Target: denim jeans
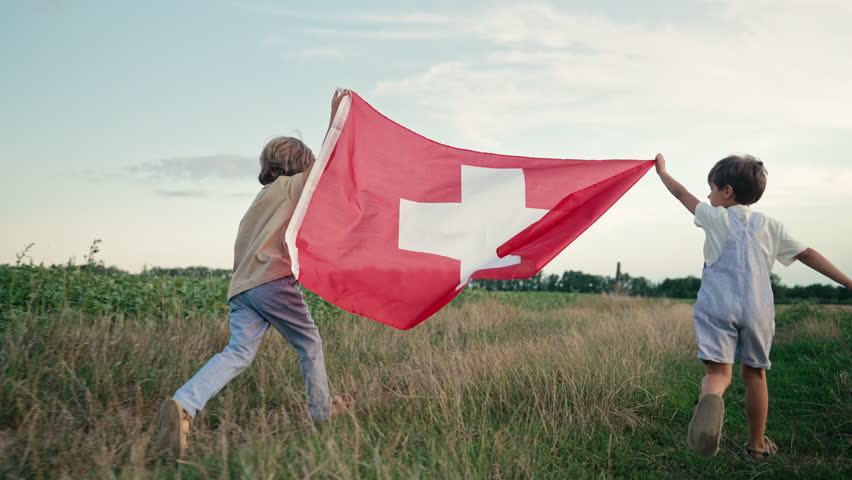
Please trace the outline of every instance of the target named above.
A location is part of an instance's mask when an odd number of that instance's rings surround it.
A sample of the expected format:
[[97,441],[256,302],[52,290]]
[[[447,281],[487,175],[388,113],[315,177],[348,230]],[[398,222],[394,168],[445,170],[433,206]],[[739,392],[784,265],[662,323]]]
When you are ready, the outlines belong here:
[[229,301],[231,338],[224,350],[213,357],[184,385],[173,396],[194,419],[206,403],[228,383],[251,364],[270,325],[276,328],[295,349],[299,357],[301,372],[306,385],[309,416],[316,422],[325,420],[329,417],[331,404],[324,361],[321,338],[302,295],[298,281],[291,275],[261,285],[236,295]]

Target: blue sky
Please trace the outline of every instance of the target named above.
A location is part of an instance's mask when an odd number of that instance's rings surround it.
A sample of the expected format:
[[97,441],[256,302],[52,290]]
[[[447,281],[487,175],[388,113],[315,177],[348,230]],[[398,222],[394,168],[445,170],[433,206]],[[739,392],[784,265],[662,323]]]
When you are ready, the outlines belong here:
[[[55,0],[4,2],[0,8],[0,96],[1,217],[0,262],[15,262],[15,254],[33,241],[32,258],[49,263],[81,260],[93,238],[103,239],[101,257],[106,263],[136,272],[146,265],[231,267],[233,242],[239,220],[259,186],[255,178],[258,152],[271,136],[298,134],[317,151],[326,126],[331,94],[337,86],[351,88],[389,117],[427,137],[453,146],[510,154],[570,158],[651,158],[659,150],[667,156],[670,171],[700,198],[707,196],[706,173],[715,161],[732,152],[749,152],[764,160],[770,172],[768,190],[756,208],[783,221],[793,235],[823,253],[845,271],[852,274],[852,220],[852,62],[852,5],[840,0],[713,1],[411,2],[275,2],[271,1],[123,2]],[[703,235],[652,172],[545,270],[548,274],[570,269],[611,275],[618,260],[629,273],[659,280],[668,276],[700,275]],[[829,282],[800,264],[774,269],[787,284]]]

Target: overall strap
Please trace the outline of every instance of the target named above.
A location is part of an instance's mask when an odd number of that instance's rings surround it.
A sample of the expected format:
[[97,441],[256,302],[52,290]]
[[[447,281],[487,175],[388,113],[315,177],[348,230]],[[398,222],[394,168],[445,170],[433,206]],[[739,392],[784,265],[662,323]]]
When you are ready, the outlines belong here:
[[746,227],[736,214],[734,213],[732,209],[728,208],[726,210],[728,215],[729,221],[729,229],[731,234],[737,233],[746,228]]

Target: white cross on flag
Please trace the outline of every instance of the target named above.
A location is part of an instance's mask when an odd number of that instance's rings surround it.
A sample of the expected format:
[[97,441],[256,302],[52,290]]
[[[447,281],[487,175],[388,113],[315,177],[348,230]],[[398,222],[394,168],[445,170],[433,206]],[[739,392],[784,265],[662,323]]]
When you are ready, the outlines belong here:
[[522,157],[483,153],[454,148],[431,141],[397,124],[380,114],[355,93],[343,99],[288,227],[285,240],[293,262],[293,271],[303,285],[337,306],[400,329],[409,329],[429,317],[457,296],[470,279],[512,279],[532,277],[601,216],[654,165],[654,160],[577,160]]

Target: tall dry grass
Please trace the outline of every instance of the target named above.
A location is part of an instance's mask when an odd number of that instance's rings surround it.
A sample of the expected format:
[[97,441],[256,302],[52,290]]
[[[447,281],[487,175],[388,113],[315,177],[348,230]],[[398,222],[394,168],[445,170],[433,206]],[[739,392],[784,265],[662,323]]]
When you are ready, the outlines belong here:
[[691,306],[658,300],[581,296],[565,307],[535,310],[486,299],[449,307],[413,330],[403,332],[341,312],[320,318],[329,377],[334,392],[352,394],[357,404],[351,415],[314,429],[305,419],[304,390],[295,353],[272,329],[253,365],[212,400],[194,424],[189,456],[176,466],[156,459],[156,417],[161,400],[172,393],[228,341],[227,314],[188,315],[159,321],[66,312],[22,315],[8,323],[0,341],[0,364],[4,370],[0,400],[2,474],[10,478],[37,477],[159,478],[164,476],[238,478],[401,478],[524,477],[541,470],[544,462],[565,462],[564,475],[580,475],[604,463],[627,431],[643,428],[644,415],[661,401],[654,388],[665,379],[667,359],[692,355]]

